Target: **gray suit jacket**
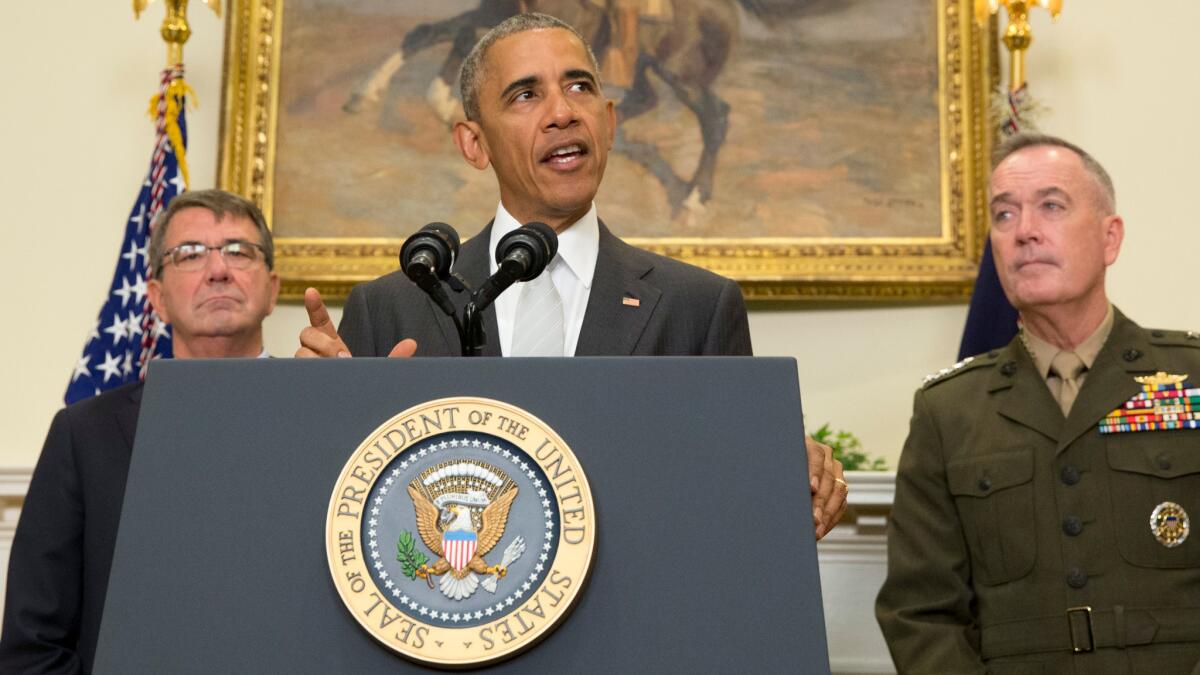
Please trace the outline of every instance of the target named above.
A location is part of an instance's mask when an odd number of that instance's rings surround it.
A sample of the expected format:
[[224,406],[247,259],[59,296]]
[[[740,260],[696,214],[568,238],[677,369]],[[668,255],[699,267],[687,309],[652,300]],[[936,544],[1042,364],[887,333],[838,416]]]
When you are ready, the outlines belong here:
[[[745,304],[736,283],[704,270],[627,245],[600,223],[599,246],[594,279],[576,350],[578,356],[621,355],[752,355]],[[399,270],[352,289],[338,331],[354,356],[386,356],[399,339],[412,338],[418,342],[417,356],[456,356],[462,353],[454,324]],[[490,225],[462,246],[454,269],[476,288],[489,276]],[[484,356],[501,356],[494,307],[484,310],[485,329],[490,339],[484,349]],[[467,294],[451,294],[460,314]],[[637,298],[637,305],[624,303],[623,298]]]

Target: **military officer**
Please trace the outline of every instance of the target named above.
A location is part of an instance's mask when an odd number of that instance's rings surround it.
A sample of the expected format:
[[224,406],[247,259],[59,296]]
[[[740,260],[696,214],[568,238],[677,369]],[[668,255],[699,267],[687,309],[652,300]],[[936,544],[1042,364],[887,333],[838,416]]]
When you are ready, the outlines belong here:
[[888,575],[877,601],[877,617],[900,673],[1200,673],[1200,535],[1189,536],[1190,518],[1200,510],[1200,333],[1143,329],[1110,304],[1105,293],[1105,270],[1116,260],[1124,234],[1109,175],[1090,155],[1068,142],[1048,136],[1017,136],[999,147],[989,189],[992,245],[1005,294],[1021,315],[1022,332],[1008,347],[968,359],[929,378],[916,394],[910,432],[901,457],[889,534]]

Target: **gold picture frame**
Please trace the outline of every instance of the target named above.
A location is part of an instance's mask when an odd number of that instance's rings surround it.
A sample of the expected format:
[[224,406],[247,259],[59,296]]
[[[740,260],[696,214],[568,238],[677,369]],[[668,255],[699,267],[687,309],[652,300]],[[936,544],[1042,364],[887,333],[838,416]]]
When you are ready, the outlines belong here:
[[[936,209],[941,221],[919,236],[780,236],[758,237],[698,236],[637,237],[618,231],[630,243],[713,271],[738,281],[750,300],[871,301],[953,301],[969,297],[983,245],[987,218],[985,194],[992,129],[988,120],[990,95],[997,81],[994,27],[979,27],[974,22],[971,0],[910,0],[933,3],[936,16],[936,98],[937,188]],[[219,186],[246,196],[261,207],[276,233],[277,268],[281,276],[283,298],[297,299],[309,285],[334,299],[343,298],[355,284],[395,270],[402,236],[291,236],[276,223],[276,159],[279,142],[281,57],[286,0],[232,0],[228,17],[219,174]]]

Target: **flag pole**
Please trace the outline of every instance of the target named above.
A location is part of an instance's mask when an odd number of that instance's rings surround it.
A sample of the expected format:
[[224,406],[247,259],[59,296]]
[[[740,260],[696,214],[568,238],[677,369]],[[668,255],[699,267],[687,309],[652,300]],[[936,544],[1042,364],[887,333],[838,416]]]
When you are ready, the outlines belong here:
[[[140,185],[137,197],[126,221],[121,246],[108,292],[69,379],[63,401],[69,404],[136,381],[144,377],[150,360],[158,358],[170,358],[173,354],[170,330],[149,302],[148,290],[157,262],[149,259],[149,239],[156,218],[177,194],[187,189],[188,179],[186,156],[186,103],[192,92],[183,78],[182,51],[191,33],[186,14],[187,0],[166,0],[166,16],[159,31],[167,45],[167,66],[161,73],[158,91],[151,99],[148,113],[155,123],[155,139],[149,168]],[[153,0],[133,0],[133,10],[137,19]],[[208,6],[220,15],[220,0],[204,0]]]
[[[167,8],[165,16],[160,28],[160,33],[167,46],[167,68],[173,67],[183,62],[183,47],[191,35],[191,29],[187,17],[187,8],[188,0],[164,0]],[[133,8],[135,19],[139,19],[141,14],[153,0],[133,0]],[[209,6],[219,18],[221,14],[221,0],[204,0],[205,4]]]
[[1063,0],[975,0],[976,20],[981,24],[986,24],[990,17],[998,12],[1001,6],[1005,7],[1009,22],[1001,39],[1010,53],[1010,92],[1019,92],[1026,84],[1026,53],[1033,41],[1032,29],[1029,20],[1029,13],[1032,8],[1038,6],[1045,7],[1053,19],[1057,20],[1061,13]]
[[[1030,9],[1039,6],[1046,8],[1055,20],[1062,11],[1062,0],[975,0],[975,19],[981,27],[987,28],[1001,7],[1006,9],[1009,21],[1001,39],[1010,53],[1009,87],[1007,92],[997,91],[992,106],[996,137],[1001,138],[1034,129],[1032,118],[1037,114],[1038,108],[1029,93],[1026,77],[1026,52],[1034,41],[1029,19]],[[1018,313],[1007,300],[1000,284],[989,239],[985,241],[959,351],[959,359],[1000,348],[1009,343],[1017,333]]]

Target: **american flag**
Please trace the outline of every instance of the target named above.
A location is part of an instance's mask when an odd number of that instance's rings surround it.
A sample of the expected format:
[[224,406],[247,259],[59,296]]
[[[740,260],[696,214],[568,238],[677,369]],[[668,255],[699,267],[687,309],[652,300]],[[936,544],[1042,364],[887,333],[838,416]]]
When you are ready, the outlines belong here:
[[185,105],[188,89],[183,79],[183,66],[163,70],[159,93],[150,101],[156,122],[156,138],[150,166],[127,222],[110,289],[73,371],[64,397],[67,405],[143,377],[150,358],[168,358],[172,355],[170,331],[148,304],[147,284],[152,272],[148,257],[149,233],[154,219],[175,196],[187,188]]

